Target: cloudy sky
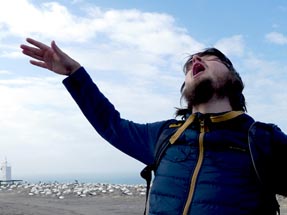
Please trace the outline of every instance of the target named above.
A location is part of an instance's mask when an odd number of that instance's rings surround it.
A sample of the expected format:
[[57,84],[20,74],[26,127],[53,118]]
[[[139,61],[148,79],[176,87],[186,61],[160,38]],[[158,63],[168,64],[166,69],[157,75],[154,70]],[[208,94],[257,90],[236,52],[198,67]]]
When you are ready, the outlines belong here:
[[57,1],[35,0],[10,0],[2,3],[0,9],[0,96],[1,100],[0,111],[0,161],[6,158],[12,167],[13,178],[24,178],[32,176],[55,177],[62,175],[108,175],[114,173],[122,175],[133,174],[137,176],[143,165],[118,151],[101,139],[84,117],[62,84],[63,77],[46,70],[34,67],[29,64],[29,58],[21,54],[20,44],[25,43],[25,37],[31,37],[49,44],[53,39],[67,53],[83,65],[102,91],[117,108],[123,117],[138,122],[150,122],[174,117],[175,107],[180,107],[179,90],[184,78],[182,71],[182,67],[188,55],[207,47],[217,47],[230,57],[245,83],[245,94],[247,101],[248,113],[257,120],[276,123],[287,132],[287,60],[287,2],[283,0],[238,1],[222,0],[217,1],[209,0],[108,0],[63,0]]

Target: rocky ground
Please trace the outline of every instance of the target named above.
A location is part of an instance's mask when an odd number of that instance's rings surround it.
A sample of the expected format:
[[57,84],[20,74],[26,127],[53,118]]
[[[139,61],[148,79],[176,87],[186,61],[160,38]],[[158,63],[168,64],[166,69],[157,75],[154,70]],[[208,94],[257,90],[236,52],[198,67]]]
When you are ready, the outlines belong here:
[[145,193],[145,186],[141,185],[123,185],[101,184],[73,183],[67,183],[63,184],[59,183],[42,183],[34,184],[24,183],[13,185],[1,186],[0,191],[0,214],[3,215],[95,215],[99,214],[110,215],[120,214],[125,215],[142,215],[144,211]]
[[[120,214],[131,215],[142,215],[144,210],[145,198],[146,190],[145,185],[127,185],[105,184],[100,183],[96,184],[82,183],[58,183],[40,183],[34,184],[26,183],[6,185],[2,185],[0,188],[0,214],[3,215],[83,215],[95,215],[99,214],[110,215]],[[287,199],[281,196],[277,196],[279,202],[281,206],[281,215],[287,215]]]

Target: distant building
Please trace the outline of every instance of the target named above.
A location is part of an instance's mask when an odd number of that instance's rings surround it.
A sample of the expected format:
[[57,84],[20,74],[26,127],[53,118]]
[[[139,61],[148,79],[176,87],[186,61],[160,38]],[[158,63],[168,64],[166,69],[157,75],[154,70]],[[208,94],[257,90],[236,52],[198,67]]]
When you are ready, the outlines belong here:
[[12,176],[11,178],[11,167],[12,166],[8,165],[7,159],[4,159],[6,160],[2,162],[0,168],[1,172],[0,176],[0,180],[11,180]]

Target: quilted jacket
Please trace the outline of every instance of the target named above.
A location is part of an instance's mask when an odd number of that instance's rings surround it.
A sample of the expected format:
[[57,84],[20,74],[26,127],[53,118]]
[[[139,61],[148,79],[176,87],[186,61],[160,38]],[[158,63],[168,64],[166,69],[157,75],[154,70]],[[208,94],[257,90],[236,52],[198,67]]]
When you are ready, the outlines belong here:
[[284,167],[286,163],[287,137],[279,128],[262,123],[258,123],[266,128],[268,132],[262,129],[258,131],[252,118],[246,114],[233,111],[219,114],[205,114],[195,113],[188,117],[189,121],[188,125],[182,129],[184,122],[173,119],[143,124],[137,123],[121,118],[120,114],[93,82],[83,67],[62,81],[88,120],[99,134],[112,145],[128,155],[147,165],[152,164],[155,160],[155,146],[161,134],[166,127],[177,127],[182,130],[166,150],[156,171],[149,197],[149,209],[148,214],[153,215],[163,214],[168,215],[186,214],[199,215],[228,215],[237,215],[276,214],[276,193],[286,194],[286,190],[280,186],[274,188],[270,186],[282,176],[278,164]]

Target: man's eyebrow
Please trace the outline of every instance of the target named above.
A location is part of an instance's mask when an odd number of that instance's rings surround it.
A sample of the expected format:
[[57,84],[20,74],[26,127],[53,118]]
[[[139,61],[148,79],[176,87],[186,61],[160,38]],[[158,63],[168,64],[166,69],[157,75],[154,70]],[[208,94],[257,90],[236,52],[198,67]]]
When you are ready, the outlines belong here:
[[205,54],[200,56],[201,57],[213,57],[220,58],[216,55],[212,54]]
[[211,57],[207,59],[213,59],[211,60],[215,59],[220,60],[221,62],[221,60],[218,56],[212,55],[211,55],[207,57]]

